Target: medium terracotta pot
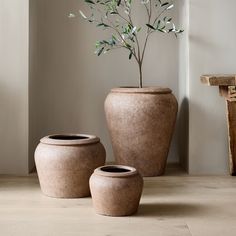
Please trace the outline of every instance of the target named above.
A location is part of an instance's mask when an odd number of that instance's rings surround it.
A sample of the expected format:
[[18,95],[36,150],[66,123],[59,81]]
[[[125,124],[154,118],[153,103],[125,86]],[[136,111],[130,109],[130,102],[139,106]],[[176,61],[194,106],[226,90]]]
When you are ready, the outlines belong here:
[[168,153],[175,125],[178,107],[177,101],[169,88],[150,87],[148,88],[116,88],[111,90],[105,101],[105,110],[108,127],[112,143],[115,159],[117,164],[124,165],[133,166],[144,176],[158,176],[164,174]]
[[35,161],[41,188],[43,193],[48,196],[62,198],[70,198],[85,197],[90,195],[89,184],[89,179],[95,169],[100,166],[105,164],[105,157],[106,155],[105,150],[98,137],[89,135],[51,135],[41,139],[39,144],[35,152]]
[[105,166],[97,168],[94,172],[90,179],[90,187],[94,206],[95,210],[98,214],[109,216],[126,216],[131,215],[137,212],[142,192],[143,186],[143,180],[141,176],[135,168],[125,166],[113,165],[111,166]]

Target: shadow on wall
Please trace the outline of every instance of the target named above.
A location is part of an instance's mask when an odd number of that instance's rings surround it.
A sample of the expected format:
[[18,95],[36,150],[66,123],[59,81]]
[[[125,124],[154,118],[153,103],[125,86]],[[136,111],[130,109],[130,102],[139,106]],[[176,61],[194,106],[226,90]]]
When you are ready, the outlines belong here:
[[[191,114],[189,126],[189,132],[192,134],[189,138],[189,170],[190,174],[208,174],[212,175],[219,174],[223,175],[228,174],[229,164],[227,160],[228,158],[227,132],[227,128],[225,112],[225,104],[224,100],[217,95],[214,90],[209,91],[209,96],[214,93],[215,99],[208,99],[207,103],[196,101],[190,103],[190,114]],[[222,136],[225,137],[225,142],[222,142]],[[203,87],[202,91],[210,89]],[[219,112],[219,109],[222,109],[222,112]],[[205,96],[203,92],[202,97]]]
[[178,124],[177,128],[179,132],[178,131],[179,136],[178,139],[179,153],[180,163],[184,170],[188,171],[189,161],[189,155],[188,157],[189,151],[189,103],[188,98],[185,97],[180,105],[179,112],[178,120],[177,124]]
[[[224,159],[229,158],[224,154],[228,152],[227,142],[223,143],[219,141],[222,135],[227,139],[227,127],[224,113],[219,115],[217,111],[217,108],[224,105],[224,101],[220,98],[216,98],[217,100],[212,101],[210,105],[203,104],[200,106],[196,103],[191,103],[191,118],[190,117],[190,104],[188,98],[185,97],[180,105],[177,127],[179,136],[178,137],[178,142],[180,163],[184,170],[191,174],[199,173],[199,169],[201,174],[213,174],[218,173],[223,174],[227,174],[229,169],[228,164]],[[189,133],[193,134],[190,140]],[[203,138],[208,141],[203,142]],[[216,102],[219,105],[214,106]],[[192,123],[190,125],[190,118]],[[189,147],[191,144],[191,150]]]

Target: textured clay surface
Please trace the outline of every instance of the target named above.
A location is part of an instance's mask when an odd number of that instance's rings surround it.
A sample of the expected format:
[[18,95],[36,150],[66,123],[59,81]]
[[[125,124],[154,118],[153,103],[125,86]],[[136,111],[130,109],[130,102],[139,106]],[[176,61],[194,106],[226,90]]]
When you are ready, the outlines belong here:
[[105,102],[105,110],[108,127],[112,143],[114,153],[117,164],[131,166],[135,167],[140,172],[142,176],[158,176],[164,174],[168,153],[175,125],[178,107],[176,99],[169,88],[149,87],[151,88],[121,88],[113,89],[108,96]]
[[[96,169],[90,179],[90,187],[94,206],[96,213],[103,215],[110,216],[126,216],[134,214],[137,212],[142,192],[143,186],[143,180],[141,176],[134,168],[121,166],[114,166],[111,168],[122,168],[128,170],[128,172],[121,173],[117,172],[115,173],[111,173],[101,170],[105,167],[102,167]],[[109,167],[108,165],[104,168]]]
[[63,140],[51,139],[49,136],[42,139],[35,152],[35,159],[40,185],[43,193],[48,196],[62,198],[72,198],[85,197],[90,195],[89,184],[89,179],[93,172],[96,168],[105,164],[105,158],[106,154],[103,146],[97,137],[93,136],[86,136],[86,139],[76,140]]

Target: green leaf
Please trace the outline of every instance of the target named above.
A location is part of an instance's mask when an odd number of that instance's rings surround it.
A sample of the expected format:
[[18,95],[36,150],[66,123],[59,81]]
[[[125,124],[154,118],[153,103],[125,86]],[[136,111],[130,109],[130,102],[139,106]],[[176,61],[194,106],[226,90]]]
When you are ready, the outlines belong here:
[[159,31],[163,33],[167,33],[167,31],[163,29],[156,29]]
[[79,12],[81,16],[85,19],[87,19],[87,18],[84,13],[80,10]]
[[171,4],[169,7],[168,6],[166,10],[169,10],[173,8],[174,6],[174,4]]
[[96,27],[101,27],[102,26],[106,28],[110,27],[110,26],[104,23],[100,23],[96,25],[98,26]]
[[133,55],[132,50],[129,55],[129,59],[130,61]]
[[97,53],[97,54],[99,57],[102,53],[104,49],[104,47],[103,47],[99,49]]
[[73,13],[69,13],[68,17],[71,18],[75,18],[77,16]]
[[161,7],[165,6],[169,4],[169,2],[164,2],[166,3],[162,3],[161,6]]
[[85,0],[86,3],[95,4],[92,0]]
[[145,25],[154,30],[157,30],[154,28],[155,27],[149,24],[147,24]]

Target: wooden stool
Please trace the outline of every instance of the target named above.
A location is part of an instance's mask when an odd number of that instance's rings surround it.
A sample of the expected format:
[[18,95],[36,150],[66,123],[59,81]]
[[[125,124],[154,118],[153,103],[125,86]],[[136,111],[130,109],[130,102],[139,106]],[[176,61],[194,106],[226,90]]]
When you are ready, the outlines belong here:
[[219,91],[221,96],[225,98],[227,106],[228,129],[229,139],[229,152],[230,170],[230,174],[234,176],[235,174],[236,176],[236,75],[205,75],[201,76],[201,82],[209,86],[219,86]]

